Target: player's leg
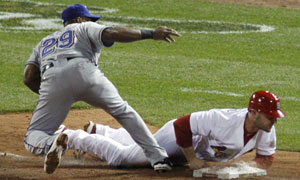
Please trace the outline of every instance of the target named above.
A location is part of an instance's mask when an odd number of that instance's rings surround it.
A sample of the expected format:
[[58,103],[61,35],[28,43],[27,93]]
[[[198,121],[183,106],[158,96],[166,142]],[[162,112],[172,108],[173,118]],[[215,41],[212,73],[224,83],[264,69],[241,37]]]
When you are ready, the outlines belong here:
[[[154,137],[159,145],[164,148],[166,149],[168,155],[171,156],[181,152],[180,147],[177,145],[176,140],[173,124],[174,120],[172,120],[168,122],[154,134]],[[107,125],[97,124],[90,121],[89,124],[89,128],[95,130],[95,134],[103,135],[104,136],[112,139],[124,145],[129,145],[135,143],[128,132],[123,128],[117,128],[119,129],[111,128],[111,127]]]
[[154,134],[154,136],[160,146],[165,148],[170,158],[170,161],[174,164],[178,165],[182,165],[186,163],[187,162],[185,157],[180,147],[178,146],[176,142],[176,138],[174,128],[173,123],[176,119],[169,121]]
[[[154,134],[154,138],[156,139],[158,143],[161,147],[165,148],[170,158],[172,163],[178,165],[182,165],[186,163],[186,161],[185,157],[180,148],[177,144],[174,130],[173,123],[176,120],[172,120],[168,122]],[[114,129],[106,125],[98,124],[96,124],[90,121],[89,124],[89,129],[93,129],[94,131],[93,133],[101,135],[109,138],[123,145],[131,145],[129,144],[135,143],[134,142],[127,131],[123,128]],[[128,144],[128,140],[126,139],[131,139],[132,143]],[[125,138],[124,140],[123,142],[123,138]]]
[[55,133],[66,117],[73,102],[73,98],[71,97],[69,92],[65,91],[66,83],[63,82],[65,76],[61,74],[61,69],[57,68],[51,68],[45,72],[42,77],[44,79],[41,83],[39,94],[40,94],[38,102],[26,134],[24,141],[25,148],[29,151],[37,155],[46,155],[45,160],[45,171],[49,173],[53,172],[59,164],[60,159],[62,152],[66,150],[66,146],[61,147],[67,138],[57,139],[60,135],[59,133]]
[[52,136],[42,131],[36,130],[32,130],[34,131],[28,131],[25,136],[24,141],[25,148],[30,152],[36,155],[46,155],[49,150],[56,137],[59,135],[57,134]]
[[24,142],[25,148],[30,152],[31,152],[36,155],[45,155],[44,166],[44,168],[45,172],[49,173],[49,174],[54,172],[59,165],[61,160],[61,158],[64,153],[67,149],[68,139],[67,135],[62,132],[63,129],[58,129],[56,133],[50,134],[43,132],[45,131],[34,130],[28,131],[25,137]]
[[98,156],[102,160],[107,161],[109,165],[114,166],[120,166],[127,167],[138,166],[151,165],[148,161],[141,148],[135,143],[131,145],[127,146],[121,144],[117,142],[110,138],[97,134],[89,134],[82,130],[70,130],[68,129],[63,132],[68,135],[69,139],[69,143],[68,145],[70,149],[78,149]]
[[[178,165],[182,165],[186,163],[186,160],[184,155],[182,152],[181,148],[177,145],[176,140],[173,124],[173,122],[176,120],[172,120],[168,122],[154,134],[154,137],[159,145],[165,149],[166,149],[168,156],[169,156],[172,163]],[[91,126],[93,126],[96,134],[99,134],[114,140],[119,143],[123,145],[129,145],[135,143],[128,132],[123,128],[121,128],[115,129],[105,125],[91,123]]]
[[125,101],[121,98],[117,90],[113,84],[98,70],[93,74],[94,84],[93,86],[83,100],[92,105],[103,109],[114,117],[130,134],[135,141],[143,148],[145,153],[152,165],[153,165],[157,162],[162,161],[167,157],[168,157],[166,151],[158,145],[152,134],[138,113]]
[[110,126],[106,125],[98,124],[93,123],[95,122],[89,121],[89,123],[85,125],[84,130],[89,133],[92,134],[97,134],[102,135],[106,137],[110,138],[116,141],[121,144],[125,145],[129,145],[135,143],[128,132],[123,128],[117,128],[119,129],[111,128]]
[[181,153],[181,149],[180,148],[177,144],[176,142],[176,138],[173,125],[174,120],[172,120],[168,122],[155,133],[154,136],[157,141],[159,145],[165,148],[169,156],[174,155],[178,154],[176,153]]
[[49,73],[47,71],[44,76],[47,80],[41,83],[39,100],[38,100],[36,109],[33,113],[33,115],[25,137],[25,145],[27,142],[28,146],[36,147],[40,150],[34,150],[31,148],[28,149],[29,151],[34,153],[37,155],[41,155],[47,153],[51,145],[57,134],[54,134],[58,129],[65,119],[73,102],[72,98],[68,94],[61,91],[61,81],[56,79],[60,76],[56,76],[55,73],[56,69],[51,70],[53,69],[49,69]]
[[[186,161],[181,149],[177,144],[174,130],[173,123],[176,120],[172,120],[168,122],[154,134],[154,137],[159,145],[165,149],[166,149],[167,153],[174,163],[179,164],[184,164]],[[119,129],[112,128],[106,125],[92,123],[91,126],[94,126],[95,132],[97,134],[99,134],[114,140],[119,143],[123,145],[129,145],[135,143],[128,132],[123,128],[117,128]],[[176,158],[176,161],[174,161],[174,158]]]

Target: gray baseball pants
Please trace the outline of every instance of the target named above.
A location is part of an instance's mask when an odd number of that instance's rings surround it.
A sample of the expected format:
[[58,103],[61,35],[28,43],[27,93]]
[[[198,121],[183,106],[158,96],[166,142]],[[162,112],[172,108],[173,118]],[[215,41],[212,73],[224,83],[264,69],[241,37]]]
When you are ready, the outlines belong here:
[[90,62],[90,60],[85,58],[75,58],[69,61],[65,57],[52,62],[54,66],[46,71],[42,76],[42,80],[39,93],[40,94],[38,102],[31,121],[26,133],[24,141],[25,148],[29,151],[37,155],[45,155],[49,150],[56,136],[55,132],[64,121],[73,103],[79,101],[83,101],[93,106],[101,108],[114,117],[129,133],[137,144],[141,146],[146,156],[152,165],[157,162],[163,160],[167,155],[166,151],[158,145],[152,134],[149,130],[140,116],[128,103],[121,98],[116,88],[104,75],[94,63]]

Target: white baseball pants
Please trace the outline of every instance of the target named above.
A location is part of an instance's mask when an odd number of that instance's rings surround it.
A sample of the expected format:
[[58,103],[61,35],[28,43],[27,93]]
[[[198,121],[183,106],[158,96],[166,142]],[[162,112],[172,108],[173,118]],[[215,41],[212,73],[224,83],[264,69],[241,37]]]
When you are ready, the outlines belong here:
[[[96,134],[89,134],[82,130],[70,130],[68,129],[63,132],[69,136],[69,140],[68,149],[78,149],[98,156],[102,160],[107,161],[109,165],[114,166],[130,167],[135,166],[141,166],[150,165],[143,151],[133,140],[128,132],[124,128],[114,129],[107,126],[96,124]],[[183,157],[182,151],[176,143],[176,139],[174,131],[173,124],[174,120],[167,122],[160,130],[154,134],[154,137],[157,141],[160,146],[166,149],[167,152],[170,157]]]

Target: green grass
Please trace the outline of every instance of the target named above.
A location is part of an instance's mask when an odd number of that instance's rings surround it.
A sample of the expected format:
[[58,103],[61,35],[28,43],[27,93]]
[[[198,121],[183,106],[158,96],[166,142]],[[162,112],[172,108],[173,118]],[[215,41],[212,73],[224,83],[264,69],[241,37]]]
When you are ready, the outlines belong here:
[[162,24],[168,27],[172,27],[178,31],[190,32],[201,31],[215,32],[228,31],[244,31],[255,30],[259,30],[259,28],[250,25],[242,24],[231,23],[223,22],[217,23],[206,21],[173,21],[166,19],[142,19],[130,18],[124,19],[124,17],[122,16],[102,16],[101,21],[119,22],[128,24],[129,28],[131,24],[134,28],[137,24],[142,27],[153,28],[155,28],[162,25]]
[[[149,21],[138,20],[130,21],[119,18],[123,16],[145,18],[152,18],[186,20],[205,20],[226,22],[224,26],[213,26],[205,23],[195,24],[184,23],[180,24],[167,22],[167,26],[186,31],[180,38],[176,38],[177,43],[171,44],[150,40],[127,44],[117,43],[111,48],[103,49],[99,64],[100,68],[117,87],[122,97],[130,103],[142,116],[149,123],[160,126],[169,120],[196,111],[214,108],[242,108],[247,107],[249,98],[252,92],[263,89],[270,90],[281,97],[281,107],[287,113],[287,117],[279,120],[276,126],[277,134],[277,148],[283,150],[300,151],[299,111],[300,99],[299,77],[300,73],[299,33],[300,29],[300,10],[293,10],[257,7],[187,0],[156,0],[130,1],[106,0],[98,1],[86,0],[87,5],[102,8],[112,8],[119,9],[119,12],[103,14],[103,20],[107,20],[130,23],[130,25],[140,27],[148,25]],[[33,47],[51,31],[35,32],[21,31],[23,32],[0,32],[0,49],[1,53],[0,66],[0,113],[26,111],[33,111],[38,97],[22,84],[22,76],[25,62],[30,55]],[[223,34],[212,33],[206,34],[193,34],[186,30],[202,28],[208,31],[220,31],[232,28],[242,30],[250,29],[237,25],[233,27],[229,26],[230,23],[264,24],[275,27],[275,31],[263,33]],[[58,5],[47,7],[37,8],[33,6],[23,6],[15,2],[6,3],[6,8],[0,7],[0,11],[14,12],[13,11],[37,14],[43,17],[59,17],[59,12],[65,7]],[[0,20],[2,26],[22,25],[22,21],[18,20]],[[209,93],[204,91],[233,92],[244,96],[238,97]],[[77,103],[72,108],[91,108],[86,103]],[[40,2],[62,3],[60,0],[49,1],[42,0]],[[69,0],[63,3],[70,4],[78,2]],[[155,26],[159,22],[153,21],[149,26]],[[194,91],[190,92],[181,91],[185,88]]]

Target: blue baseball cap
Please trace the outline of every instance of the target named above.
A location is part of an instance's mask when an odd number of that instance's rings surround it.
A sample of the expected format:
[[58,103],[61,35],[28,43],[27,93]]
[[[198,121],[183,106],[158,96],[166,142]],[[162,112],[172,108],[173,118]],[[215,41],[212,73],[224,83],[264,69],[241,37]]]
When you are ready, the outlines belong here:
[[88,9],[85,5],[81,4],[75,4],[67,7],[62,13],[62,19],[64,24],[65,22],[78,17],[85,17],[89,18],[93,21],[95,22],[96,21],[101,17],[99,16],[91,15]]

